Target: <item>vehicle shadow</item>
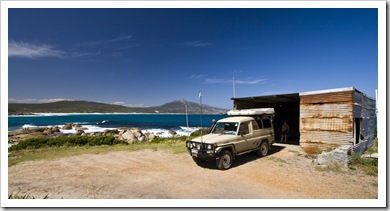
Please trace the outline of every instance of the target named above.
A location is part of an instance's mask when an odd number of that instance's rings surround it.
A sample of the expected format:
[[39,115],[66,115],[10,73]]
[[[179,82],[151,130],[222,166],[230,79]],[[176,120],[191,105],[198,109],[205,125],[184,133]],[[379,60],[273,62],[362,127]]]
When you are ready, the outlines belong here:
[[[237,156],[233,162],[232,167],[231,165],[230,169],[240,166],[258,159],[262,159],[264,157],[260,157],[255,154],[257,153],[251,152],[253,153],[242,154],[244,155]],[[202,163],[201,163],[197,165],[203,168],[211,169],[215,170],[219,170],[216,165],[216,163],[213,159],[213,161],[209,161]],[[269,156],[278,152],[284,149],[286,147],[284,146],[272,146],[272,149],[267,156]]]

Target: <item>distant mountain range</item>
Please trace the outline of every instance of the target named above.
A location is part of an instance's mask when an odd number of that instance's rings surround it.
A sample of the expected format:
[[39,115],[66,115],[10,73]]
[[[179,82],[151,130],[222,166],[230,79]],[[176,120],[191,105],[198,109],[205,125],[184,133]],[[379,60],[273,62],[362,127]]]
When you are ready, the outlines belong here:
[[61,101],[49,103],[35,104],[11,103],[8,104],[8,115],[25,115],[37,113],[186,113],[186,104],[187,106],[187,112],[190,114],[198,114],[202,112],[204,114],[223,114],[227,112],[227,109],[218,108],[209,106],[209,105],[196,103],[192,102],[182,99],[167,103],[160,106],[148,107],[129,107],[118,105],[109,104],[85,101]]

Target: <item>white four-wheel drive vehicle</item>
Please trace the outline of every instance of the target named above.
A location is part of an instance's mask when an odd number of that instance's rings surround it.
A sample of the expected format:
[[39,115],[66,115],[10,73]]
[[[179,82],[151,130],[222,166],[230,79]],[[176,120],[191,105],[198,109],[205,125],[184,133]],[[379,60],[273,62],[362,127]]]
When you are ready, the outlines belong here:
[[275,112],[273,108],[259,108],[257,109],[235,110],[229,111],[227,114],[231,117],[221,119],[211,127],[210,133],[201,137],[191,140],[187,140],[186,143],[187,150],[197,164],[210,160],[215,160],[217,167],[223,170],[230,168],[236,156],[251,152],[256,152],[258,156],[266,156],[270,150],[275,138],[272,120]]

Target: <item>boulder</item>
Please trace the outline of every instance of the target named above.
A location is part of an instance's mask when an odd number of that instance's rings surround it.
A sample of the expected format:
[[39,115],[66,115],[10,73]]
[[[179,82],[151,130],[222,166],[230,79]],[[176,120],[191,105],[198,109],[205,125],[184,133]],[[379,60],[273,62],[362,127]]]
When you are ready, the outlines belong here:
[[119,131],[116,129],[110,130],[108,129],[104,131],[103,134],[104,135],[115,135],[119,134]]
[[135,137],[139,138],[143,136],[144,136],[141,130],[137,128],[134,128],[131,130],[132,132],[135,136]]
[[34,133],[35,132],[40,133],[44,132],[46,128],[44,127],[31,127],[33,128],[29,128],[25,131],[29,133]]
[[129,143],[133,143],[138,141],[138,140],[131,130],[125,130],[127,131],[123,133],[120,137],[120,139],[124,140]]
[[47,128],[41,133],[44,135],[54,134],[53,133],[53,132],[52,128]]
[[327,152],[323,152],[317,156],[317,164],[322,165],[335,165],[333,164],[339,165],[345,167],[347,167],[349,162],[349,156],[351,152],[351,148],[340,147],[333,150],[334,151]]
[[157,137],[152,133],[150,133],[147,135],[147,139],[150,141],[151,141]]
[[77,129],[79,130],[76,131],[76,135],[81,135],[85,133],[84,130]]
[[141,136],[137,138],[139,142],[143,142],[146,141],[146,137],[145,136]]
[[63,129],[66,130],[71,130],[72,128],[72,124],[67,124],[63,126]]
[[80,124],[72,124],[75,128],[79,128],[82,127]]
[[57,126],[53,128],[52,127],[52,132],[55,133],[56,133],[60,132],[60,128]]
[[177,133],[175,131],[171,130],[170,131],[169,129],[168,134],[171,134],[173,136],[177,135]]

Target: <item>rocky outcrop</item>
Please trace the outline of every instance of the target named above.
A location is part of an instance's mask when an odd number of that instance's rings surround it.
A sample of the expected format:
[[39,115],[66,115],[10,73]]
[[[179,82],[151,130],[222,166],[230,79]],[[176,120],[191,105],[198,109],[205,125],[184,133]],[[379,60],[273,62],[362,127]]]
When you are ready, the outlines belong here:
[[156,137],[153,133],[152,135],[148,133],[144,134],[143,134],[141,130],[137,128],[130,128],[126,129],[122,129],[124,130],[117,136],[121,140],[127,141],[125,142],[132,144],[130,143],[144,142],[153,140]]
[[134,134],[131,130],[126,130],[122,135],[121,133],[120,139],[125,141],[129,143],[133,143],[138,141],[138,140]]
[[173,136],[177,135],[177,133],[175,131],[171,130],[169,130],[168,133]]
[[[66,130],[70,130],[74,129],[76,133],[72,134],[62,133],[60,129],[59,127],[38,127],[26,128],[8,132],[8,143],[15,143],[26,140],[31,138],[44,137],[53,137],[74,135],[87,136],[94,136],[109,135],[113,136],[117,139],[125,141],[130,144],[140,142],[145,142],[150,141],[154,139],[159,136],[152,133],[144,133],[138,128],[130,128],[112,129],[108,129],[103,132],[93,132],[89,133],[87,128],[81,126],[76,124],[65,124],[61,129]],[[170,134],[176,134],[173,130]]]
[[65,130],[71,130],[73,128],[72,124],[67,124],[65,125],[64,125],[62,129]]
[[327,152],[323,152],[317,156],[317,164],[322,165],[337,165],[341,166],[346,167],[348,166],[351,153],[351,146],[349,146],[345,145],[347,146],[342,146],[333,150],[333,151]]

